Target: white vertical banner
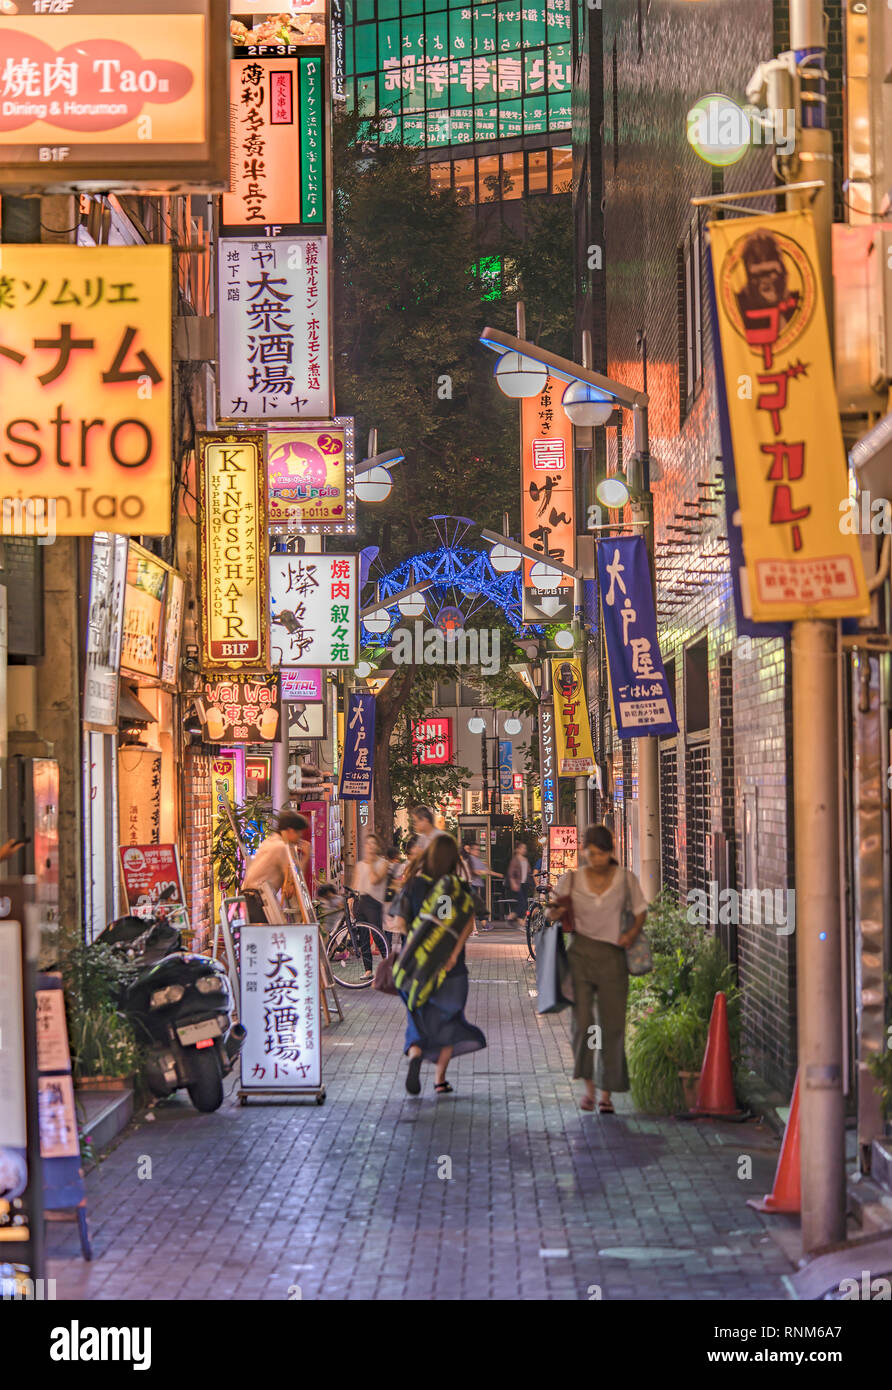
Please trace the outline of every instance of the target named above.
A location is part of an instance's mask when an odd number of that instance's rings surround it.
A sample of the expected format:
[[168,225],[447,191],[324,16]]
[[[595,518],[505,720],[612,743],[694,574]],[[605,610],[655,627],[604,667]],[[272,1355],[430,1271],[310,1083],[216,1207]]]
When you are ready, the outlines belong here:
[[313,419],[327,420],[331,413],[328,241],[325,236],[307,237],[286,236],[263,241],[223,238],[218,242],[218,412],[220,421],[240,423]]
[[321,1053],[319,983],[319,926],[314,922],[306,924],[242,926],[240,935],[241,991],[239,1016],[248,1034],[241,1056],[241,1091],[297,1091],[318,1089],[321,1085]]

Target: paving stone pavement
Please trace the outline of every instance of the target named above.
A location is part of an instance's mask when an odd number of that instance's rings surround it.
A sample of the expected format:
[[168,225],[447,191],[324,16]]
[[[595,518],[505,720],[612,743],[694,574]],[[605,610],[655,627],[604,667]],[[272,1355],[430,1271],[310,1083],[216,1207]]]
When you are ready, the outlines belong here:
[[[617,1115],[603,1118],[577,1109],[580,1084],[571,1082],[568,1014],[540,1017],[535,1013],[535,976],[524,947],[483,942],[468,947],[471,984],[467,1013],[487,1033],[488,1049],[452,1063],[453,1096],[434,1097],[432,1067],[423,1067],[421,1098],[408,1098],[404,1088],[402,1002],[370,991],[341,993],[346,1020],[324,1031],[325,1105],[238,1105],[231,1093],[214,1115],[199,1115],[184,1097],[157,1106],[154,1119],[131,1130],[86,1181],[94,1263],[81,1261],[73,1226],[49,1226],[50,1271],[61,1299],[593,1299],[694,1299],[785,1299],[789,1263],[744,1199],[770,1190],[777,1148],[768,1131],[755,1124],[687,1123],[635,1115],[629,1095],[616,1097]],[[738,1179],[738,1154],[753,1155],[753,1181]],[[138,1176],[143,1158],[151,1158],[151,1179]]]

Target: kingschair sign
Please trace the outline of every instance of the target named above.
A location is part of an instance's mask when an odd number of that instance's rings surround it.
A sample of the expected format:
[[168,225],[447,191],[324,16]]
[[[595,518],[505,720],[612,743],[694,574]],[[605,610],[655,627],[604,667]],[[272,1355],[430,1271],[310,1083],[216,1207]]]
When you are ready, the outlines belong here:
[[728,412],[740,507],[749,601],[754,622],[863,616],[870,608],[856,535],[840,533],[840,503],[849,493],[813,220],[807,211],[710,223],[711,251]]
[[619,738],[675,734],[678,728],[657,638],[655,610],[649,564],[645,543],[641,536],[608,538],[599,542],[597,549],[598,571],[614,724]]
[[169,246],[89,248],[8,244],[0,247],[0,500],[7,511],[18,503],[41,509],[59,536],[85,536],[100,531],[134,535],[164,535],[170,532],[171,307],[171,252]]
[[200,436],[198,461],[202,579],[202,664],[206,669],[268,668],[267,582],[268,549],[265,502],[264,434],[252,434]]

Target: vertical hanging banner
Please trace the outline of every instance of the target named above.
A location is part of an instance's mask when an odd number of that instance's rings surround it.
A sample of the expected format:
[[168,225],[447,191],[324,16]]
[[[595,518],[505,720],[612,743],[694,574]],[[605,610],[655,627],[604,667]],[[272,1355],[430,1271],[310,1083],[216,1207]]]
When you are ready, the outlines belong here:
[[276,53],[254,53],[238,50],[230,65],[230,128],[232,179],[230,192],[223,195],[221,234],[249,233],[280,236],[296,232],[303,226],[325,223],[323,110],[324,106],[324,53],[288,55],[287,45]]
[[521,400],[522,543],[543,555],[543,562],[523,561],[523,618],[525,622],[569,622],[573,615],[573,580],[547,567],[546,552],[562,563],[574,566],[576,539],[574,478],[573,428],[560,403],[566,384],[550,376],[540,395]]
[[551,662],[557,745],[557,776],[575,776],[593,773],[595,768],[591,734],[581,664],[578,658],[553,658]]
[[371,798],[372,788],[375,727],[375,697],[371,693],[350,693],[344,736],[344,754],[341,772],[339,795],[341,800],[356,800],[367,801]]
[[620,738],[675,734],[678,729],[668,683],[659,647],[650,570],[645,542],[641,536],[606,538],[596,546],[614,725]]
[[330,38],[331,96],[334,101],[346,101],[346,72],[345,57],[346,49],[345,26],[345,0],[330,0]]
[[218,245],[218,420],[242,424],[297,420],[329,420],[331,412],[330,354],[328,294],[328,238],[321,236],[313,238],[284,236],[275,240],[220,239]]
[[840,531],[840,505],[848,496],[848,482],[812,213],[799,211],[709,223],[713,274],[752,617],[757,622],[867,615],[869,604],[857,536]]
[[547,827],[555,822],[556,813],[554,705],[550,702],[542,701],[539,707],[539,725],[541,800],[543,827]]
[[358,614],[357,556],[331,554],[277,555],[270,556],[271,653],[273,666],[283,665],[288,667],[351,666],[356,663]]
[[198,438],[199,519],[202,589],[202,663],[205,668],[268,669],[267,579],[268,541],[266,529],[266,483],[264,461],[264,436],[261,432],[236,435],[205,435]]
[[58,536],[86,536],[99,531],[152,536],[168,535],[171,521],[171,247],[106,247],[3,245],[0,290],[0,503],[14,514],[29,500]]
[[117,718],[125,591],[128,556],[128,541],[126,537],[98,531],[93,537],[89,607],[88,614],[83,714],[83,722],[94,730],[117,733]]

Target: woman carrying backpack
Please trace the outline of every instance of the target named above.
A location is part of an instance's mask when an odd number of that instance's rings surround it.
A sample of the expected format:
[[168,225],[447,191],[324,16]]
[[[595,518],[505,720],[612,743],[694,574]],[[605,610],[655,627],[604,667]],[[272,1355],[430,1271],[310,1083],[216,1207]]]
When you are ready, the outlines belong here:
[[[464,947],[476,924],[469,885],[459,877],[459,847],[450,835],[436,834],[420,859],[410,864],[393,916],[395,930],[407,935],[407,944],[393,973],[408,1012],[404,1051],[410,1058],[405,1087],[409,1095],[419,1095],[422,1059],[436,1064],[435,1090],[438,1095],[453,1092],[445,1074],[450,1058],[485,1048],[485,1035],[466,1019],[463,1012],[469,989]],[[424,967],[418,968],[410,983],[407,979],[408,963],[400,973],[400,962],[420,958],[432,962],[425,979]],[[424,1001],[410,1008],[410,1001],[420,995]],[[426,954],[427,942],[440,942]]]
[[[600,1088],[599,1114],[614,1114],[611,1093],[629,1091],[629,1082],[624,1043],[629,976],[625,951],[642,931],[648,905],[635,874],[623,869],[615,856],[613,834],[604,824],[586,828],[582,857],[584,866],[563,875],[556,885],[557,898],[548,912],[552,919],[569,921],[572,931],[568,953],[574,992],[573,1031],[574,1079],[583,1079],[586,1088],[579,1105],[585,1111],[595,1110],[595,1083]],[[598,1048],[590,1046],[595,998],[600,1035]]]

